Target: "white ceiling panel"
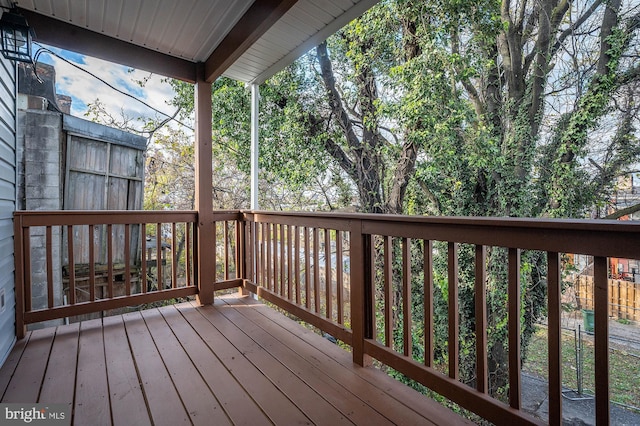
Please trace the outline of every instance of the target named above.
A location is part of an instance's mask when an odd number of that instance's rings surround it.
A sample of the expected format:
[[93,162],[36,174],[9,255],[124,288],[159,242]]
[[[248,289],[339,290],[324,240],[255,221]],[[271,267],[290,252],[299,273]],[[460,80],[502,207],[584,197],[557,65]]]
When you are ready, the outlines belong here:
[[[191,62],[206,62],[231,30],[253,4],[255,0],[18,0],[18,7],[129,43]],[[261,82],[284,67],[375,4],[378,0],[299,0],[267,31],[226,70],[225,75],[247,82]]]

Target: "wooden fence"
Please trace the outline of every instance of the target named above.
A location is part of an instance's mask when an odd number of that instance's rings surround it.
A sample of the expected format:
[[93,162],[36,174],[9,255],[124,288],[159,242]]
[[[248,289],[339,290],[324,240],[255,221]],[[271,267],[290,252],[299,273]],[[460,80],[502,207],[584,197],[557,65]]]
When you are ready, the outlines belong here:
[[[634,321],[640,321],[640,283],[636,283],[622,280],[608,279],[609,309],[609,317],[616,319],[624,319]],[[575,289],[578,308],[592,310],[594,309],[593,293],[594,285],[594,276],[580,275],[576,281]]]

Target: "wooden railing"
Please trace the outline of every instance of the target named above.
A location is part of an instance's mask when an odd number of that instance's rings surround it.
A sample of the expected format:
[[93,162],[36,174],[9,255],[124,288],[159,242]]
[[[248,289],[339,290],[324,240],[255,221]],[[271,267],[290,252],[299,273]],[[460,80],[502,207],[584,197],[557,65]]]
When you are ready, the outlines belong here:
[[353,344],[352,331],[352,297],[351,283],[355,276],[350,265],[353,247],[351,236],[356,232],[351,220],[332,217],[259,213],[245,213],[245,288],[348,344]]
[[[560,334],[562,253],[594,255],[595,365],[596,424],[609,423],[609,366],[607,257],[640,259],[640,225],[631,222],[470,218],[434,218],[382,215],[234,211],[215,214],[216,232],[208,236],[211,252],[195,253],[197,212],[18,212],[15,216],[17,325],[53,319],[239,286],[282,308],[352,347],[354,362],[367,366],[372,358],[418,382],[489,421],[500,424],[535,424],[540,422],[522,411],[521,358],[521,255],[526,251],[535,251],[543,256],[546,273],[548,325],[549,424],[562,424],[561,332]],[[507,313],[508,400],[505,404],[489,393],[487,294],[487,255],[501,250],[504,254]],[[475,380],[471,385],[460,381],[460,327],[459,290],[463,284],[473,292],[475,335]],[[140,235],[141,252],[145,252],[146,229],[166,227],[173,239],[185,228],[185,253],[178,258],[173,249],[165,262],[134,255],[132,235]],[[74,260],[68,263],[68,299],[59,302],[54,295],[55,258],[75,259],[83,238],[92,262],[88,262],[88,301],[75,296],[79,283]],[[447,300],[447,365],[436,365],[434,358],[435,338],[434,281]],[[171,269],[169,280],[151,279],[157,285],[149,287],[148,273],[138,274],[148,285],[130,283],[131,267],[147,268],[151,264],[158,276]],[[214,262],[215,282],[196,285],[202,262]],[[106,252],[104,290],[99,293],[95,282],[98,253]],[[40,268],[47,286],[39,306],[35,307],[34,271]],[[123,253],[122,296],[116,290],[117,250]],[[472,274],[460,270],[462,254],[473,261]],[[420,286],[422,300],[411,300],[414,286]],[[61,255],[55,254],[55,240],[68,241],[60,244]],[[418,319],[411,312],[417,305],[423,310]],[[445,259],[437,274],[433,261]],[[166,240],[154,233],[157,248]],[[421,357],[414,354],[415,347],[420,347]],[[91,245],[88,235],[95,235]],[[180,243],[171,241],[172,249]],[[185,272],[181,282],[179,271]],[[421,341],[411,341],[417,335]]]
[[[597,424],[609,424],[609,366],[607,257],[640,259],[640,225],[608,221],[409,217],[405,216],[245,212],[245,288],[352,346],[354,362],[365,365],[371,357],[496,424],[535,424],[540,422],[522,411],[521,358],[521,256],[524,251],[536,251],[542,255],[546,269],[548,332],[549,424],[562,424],[561,289],[562,253],[588,254],[595,257],[594,297],[595,321],[595,392]],[[508,403],[503,403],[488,393],[487,253],[503,250],[506,264],[508,376]],[[472,387],[460,381],[459,303],[458,290],[462,283],[458,258],[464,249],[474,262],[472,279],[475,329],[475,380]],[[434,296],[435,258],[445,253],[447,308],[448,337],[446,342],[448,363],[445,367],[434,364]],[[412,329],[421,328],[423,357],[415,357]],[[415,270],[422,289],[423,300],[411,301]],[[416,303],[422,307],[422,319],[415,321],[411,311]]]
[[[18,336],[22,335],[26,324],[84,315],[198,294],[198,257],[195,251],[197,213],[192,211],[183,212],[113,211],[58,211],[52,212],[31,211],[14,213],[16,270],[16,328]],[[220,212],[215,215],[216,225],[210,253],[203,253],[201,261],[211,263],[216,273],[216,282],[209,285],[208,291],[239,286],[243,281],[236,275],[239,255],[238,212]]]

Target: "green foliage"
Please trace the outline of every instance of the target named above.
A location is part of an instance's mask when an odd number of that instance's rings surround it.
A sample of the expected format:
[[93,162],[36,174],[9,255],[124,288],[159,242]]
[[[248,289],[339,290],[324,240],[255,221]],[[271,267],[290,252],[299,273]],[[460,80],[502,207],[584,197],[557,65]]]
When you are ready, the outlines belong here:
[[[610,29],[606,53],[598,50],[603,13],[589,13],[589,1],[572,2],[566,10],[544,1],[533,7],[522,1],[513,3],[511,11],[501,11],[501,3],[493,0],[466,1],[462,0],[385,0],[327,40],[326,51],[331,67],[322,62],[324,51],[317,48],[260,86],[260,173],[269,186],[305,194],[319,190],[330,208],[348,206],[357,192],[361,211],[458,216],[580,217],[604,204],[616,178],[637,161],[640,148],[634,125],[639,116],[636,104],[638,74],[628,59],[638,25],[619,19]],[[243,174],[249,173],[249,91],[244,85],[221,77],[212,87],[214,154],[234,165]],[[487,253],[487,298],[491,393],[506,395],[508,250],[493,247]],[[474,248],[462,245],[459,253],[460,359],[462,381],[471,384],[475,379]],[[546,260],[540,252],[523,252],[520,272],[522,349],[524,355],[536,320],[543,316],[546,297]],[[447,317],[448,277],[446,244],[434,244],[435,357],[437,365],[447,365]],[[416,325],[422,320],[421,257],[416,255],[411,311]],[[172,82],[177,95],[173,102],[187,115],[193,110],[193,90],[185,84]],[[413,357],[423,360],[423,330],[418,325],[413,331]],[[402,322],[402,307],[399,301],[393,308],[396,325]],[[401,270],[400,251],[394,248],[394,271]],[[393,338],[396,346],[402,342],[401,329],[396,327]],[[297,207],[309,207],[309,197],[301,197]],[[606,63],[605,72],[596,72],[599,62]],[[569,18],[577,26],[567,34]]]
[[[305,88],[301,87],[301,75],[294,72],[298,65],[294,64],[271,79],[260,87],[259,135],[260,141],[259,161],[262,180],[270,187],[284,187],[288,191],[302,193],[310,187],[317,187],[317,177],[328,171],[328,178],[336,182],[341,179],[328,169],[327,160],[318,144],[319,136],[309,135],[309,118],[303,107]],[[250,172],[250,90],[242,83],[226,78],[220,78],[212,86],[212,122],[213,152],[214,158],[220,159],[217,172],[223,173],[225,167],[233,166],[246,177]],[[176,80],[169,81],[177,94],[171,103],[180,108],[184,117],[192,116],[194,108],[194,95],[193,86]],[[289,192],[290,198],[295,199],[299,197]],[[338,200],[350,198],[342,194]],[[263,200],[261,204],[274,205]]]
[[[613,184],[613,173],[595,179],[585,160],[594,149],[591,133],[615,106],[611,101],[620,86],[620,56],[628,47],[629,34],[614,28],[610,37],[606,77],[588,71],[598,59],[597,52],[580,52],[587,60],[576,69],[550,74],[555,64],[563,58],[547,52],[534,52],[527,58],[526,45],[538,42],[535,31],[519,32],[517,24],[501,14],[499,1],[466,2],[453,0],[432,2],[394,1],[383,2],[367,15],[349,26],[329,44],[338,73],[346,80],[365,66],[374,70],[378,89],[387,91],[378,99],[375,116],[363,117],[365,128],[373,127],[368,120],[390,121],[396,139],[415,144],[419,150],[416,168],[404,199],[405,212],[412,214],[581,217],[598,202],[602,189]],[[504,249],[494,248],[489,251],[487,288],[490,367],[493,375],[492,393],[505,393],[507,322],[507,255]],[[522,254],[521,281],[521,328],[524,355],[536,320],[543,316],[546,297],[546,261],[540,252],[526,252]],[[459,255],[460,349],[463,381],[471,382],[474,376],[473,259],[468,248],[463,248]],[[446,247],[436,245],[435,274],[436,362],[445,363],[447,356],[447,295]],[[570,79],[576,72],[592,76],[587,91],[575,98],[575,108],[555,117],[547,112],[556,101],[538,87]],[[403,27],[407,20],[413,24],[420,54],[403,61]],[[616,173],[638,159],[634,145],[616,142]],[[401,152],[401,143],[388,143],[381,151],[386,170],[390,171]],[[362,103],[356,82],[343,87],[343,101],[350,104]],[[424,339],[418,326],[414,332],[414,343]],[[387,173],[384,186],[391,187],[395,176]],[[524,20],[535,26],[539,18],[529,14]],[[424,357],[418,344],[412,349],[417,358]],[[527,60],[538,61],[526,70],[522,64]],[[599,25],[595,16],[585,18],[593,26]],[[559,120],[555,127],[544,127],[549,120]],[[550,34],[552,47],[560,31],[556,33]],[[506,71],[501,75],[497,64],[502,64]],[[506,45],[512,58],[503,56]],[[392,29],[395,37],[382,32]],[[420,319],[419,306],[413,315]],[[395,340],[402,341],[396,329]]]

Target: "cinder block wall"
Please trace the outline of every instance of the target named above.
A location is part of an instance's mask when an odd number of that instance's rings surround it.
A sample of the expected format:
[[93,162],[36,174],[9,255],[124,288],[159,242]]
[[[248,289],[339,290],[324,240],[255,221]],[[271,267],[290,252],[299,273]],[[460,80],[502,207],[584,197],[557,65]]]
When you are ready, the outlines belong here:
[[[20,126],[18,134],[18,155],[19,183],[19,208],[29,210],[61,210],[63,197],[62,190],[64,167],[62,163],[63,136],[62,127],[62,114],[44,110],[20,110],[18,114]],[[35,309],[47,307],[47,273],[46,232],[45,228],[33,228],[31,232],[32,266],[32,304]],[[61,243],[60,229],[55,227],[52,231],[52,257],[54,302],[60,305],[62,294]]]

